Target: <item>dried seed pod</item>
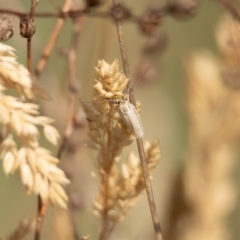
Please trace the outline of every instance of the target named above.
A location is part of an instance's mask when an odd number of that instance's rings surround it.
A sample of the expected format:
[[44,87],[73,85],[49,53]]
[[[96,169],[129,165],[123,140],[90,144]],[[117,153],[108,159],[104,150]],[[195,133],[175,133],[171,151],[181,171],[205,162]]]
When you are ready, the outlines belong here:
[[180,20],[184,19],[183,20],[189,17],[190,17],[196,13],[197,5],[196,1],[194,0],[175,0],[174,2],[169,5],[168,9],[170,14],[175,18]]
[[154,7],[147,9],[147,10],[140,18],[138,22],[141,30],[145,35],[152,35],[156,34],[157,31],[163,17],[163,9]]
[[144,46],[143,47],[143,54],[147,55],[151,55],[156,53],[157,51],[157,54],[161,53],[166,48],[167,44],[167,36],[165,34],[161,33],[160,34],[148,37],[145,42]]
[[112,17],[116,20],[125,20],[131,17],[132,15],[129,9],[128,9],[124,6],[120,4],[113,6],[112,10],[111,8],[111,13]]
[[31,38],[35,33],[36,28],[35,19],[33,18],[29,18],[29,16],[26,16],[20,20],[20,33],[22,37],[27,38]]
[[10,38],[12,37],[14,32],[12,28],[13,28],[13,19],[8,17],[5,15],[3,15],[0,19],[0,41],[6,41]]
[[106,1],[104,0],[86,0],[86,3],[88,7],[96,7],[104,3]]

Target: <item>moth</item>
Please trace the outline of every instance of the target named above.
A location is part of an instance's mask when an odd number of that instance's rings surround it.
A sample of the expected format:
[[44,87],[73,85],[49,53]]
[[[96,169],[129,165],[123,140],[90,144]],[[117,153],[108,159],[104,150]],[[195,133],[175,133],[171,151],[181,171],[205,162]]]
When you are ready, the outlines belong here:
[[116,102],[118,105],[118,111],[121,118],[125,124],[131,132],[136,138],[142,138],[144,134],[143,131],[143,127],[138,113],[134,105],[125,97],[123,97],[123,98],[119,100],[115,100],[115,104]]

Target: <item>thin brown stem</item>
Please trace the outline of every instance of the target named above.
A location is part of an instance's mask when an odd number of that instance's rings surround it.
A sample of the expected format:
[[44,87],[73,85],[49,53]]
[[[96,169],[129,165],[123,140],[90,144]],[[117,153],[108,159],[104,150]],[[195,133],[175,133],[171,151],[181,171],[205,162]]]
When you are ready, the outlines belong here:
[[37,220],[35,232],[34,240],[40,240],[41,234],[42,225],[43,219],[44,218],[47,206],[47,204],[42,202],[42,200],[40,196],[38,196],[38,205]]
[[[27,38],[27,55],[28,69],[31,75],[32,73],[32,67],[31,48],[31,39],[35,31],[34,14],[38,1],[39,0],[32,0],[31,8],[30,11],[29,16],[26,20],[26,29],[25,33]],[[43,202],[39,194],[38,196],[38,203],[37,216],[37,220],[36,224],[34,240],[40,240],[41,236],[42,225],[43,219],[44,218],[47,206],[47,204]],[[34,27],[34,30],[29,36],[27,35],[29,30],[29,26],[31,29],[30,29],[31,31]]]
[[[137,142],[138,150],[142,168],[145,184],[150,209],[153,223],[156,237],[157,240],[163,240],[162,233],[159,220],[158,219],[156,206],[153,193],[147,165],[146,157],[143,145],[143,141],[140,137],[136,139]],[[129,79],[128,90],[129,94],[130,102],[136,105],[133,89],[132,91],[131,87],[132,83],[131,79],[130,70],[125,43],[122,27],[120,20],[116,20],[116,23],[118,36],[120,48],[124,69],[125,74]],[[112,0],[114,5],[118,5],[118,0]]]
[[[32,46],[31,42],[32,42],[31,40],[32,36],[27,38],[27,57],[28,69],[31,75],[32,75],[32,59],[31,55],[32,55],[31,51],[32,47],[31,44]],[[29,15],[29,17],[28,21],[33,23],[34,21],[34,16],[35,10],[37,6],[38,2],[38,0],[32,0],[31,3],[31,7]],[[34,31],[35,33],[35,30]]]
[[68,88],[69,86],[68,104],[68,108],[66,125],[63,138],[57,154],[57,156],[60,160],[62,153],[67,145],[70,136],[72,135],[74,126],[73,125],[74,121],[74,117],[75,99],[78,91],[77,84],[76,67],[77,69],[77,58],[78,44],[80,32],[83,22],[83,17],[79,17],[79,18],[74,19],[74,23],[73,32],[70,50],[69,49],[68,56],[68,63],[69,81]]
[[27,61],[29,73],[32,75],[32,65],[31,50],[31,38],[28,38],[27,41]]
[[35,10],[37,6],[38,2],[38,0],[32,0],[31,5],[30,14],[29,12],[29,17],[31,20],[34,16]]
[[[61,145],[60,146],[58,151],[57,156],[60,160],[62,154],[66,147],[69,139],[73,133],[74,127],[74,119],[75,99],[78,91],[77,84],[77,78],[76,74],[77,64],[77,59],[78,45],[80,32],[82,27],[84,18],[83,17],[80,17],[73,19],[74,23],[73,26],[73,30],[71,43],[69,51],[67,55],[68,59],[68,77],[69,75],[68,82],[69,91],[68,98],[68,108],[66,125],[64,134]],[[80,236],[75,222],[74,215],[75,210],[70,205],[69,212],[72,226],[74,234],[74,239],[76,240],[80,240]]]
[[140,139],[136,139],[138,148],[139,155],[140,157],[141,163],[144,179],[146,190],[148,198],[149,205],[151,213],[153,223],[156,237],[157,240],[163,240],[162,232],[160,224],[157,213],[157,210],[154,198],[154,196],[153,192],[149,175],[148,166],[147,167],[146,157],[143,145],[143,140],[139,138]]
[[[54,29],[52,33],[40,59],[37,65],[35,72],[36,77],[37,79],[43,70],[50,55],[57,40],[62,28],[65,21],[65,19],[58,19]],[[65,2],[62,9],[63,12],[68,11],[71,7],[72,0],[65,0]]]

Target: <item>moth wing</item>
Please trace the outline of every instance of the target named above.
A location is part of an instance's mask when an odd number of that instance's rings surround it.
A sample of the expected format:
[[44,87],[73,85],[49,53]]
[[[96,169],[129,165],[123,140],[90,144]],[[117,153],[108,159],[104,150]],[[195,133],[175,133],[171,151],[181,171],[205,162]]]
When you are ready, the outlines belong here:
[[128,102],[129,104],[130,110],[131,108],[131,114],[132,112],[131,116],[134,130],[135,134],[135,136],[138,138],[142,138],[144,134],[143,131],[143,126],[140,119],[139,115],[135,107],[132,103]]
[[136,136],[134,137],[141,138],[143,137],[143,129],[142,124],[140,120],[140,118],[136,109],[135,106],[128,101],[124,101],[120,103],[119,108],[119,113],[122,119],[128,128],[132,133],[132,134]]

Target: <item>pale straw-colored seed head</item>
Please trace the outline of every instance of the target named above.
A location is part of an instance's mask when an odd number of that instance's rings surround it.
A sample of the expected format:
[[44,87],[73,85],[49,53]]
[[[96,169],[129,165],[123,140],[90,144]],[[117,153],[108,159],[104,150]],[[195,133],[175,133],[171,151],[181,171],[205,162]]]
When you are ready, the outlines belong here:
[[98,67],[95,68],[97,72],[98,76],[95,80],[96,84],[95,82],[94,88],[99,96],[100,96],[107,99],[118,98],[122,98],[123,96],[123,91],[127,85],[129,80],[124,74],[120,72],[119,67],[119,63],[117,59],[115,59],[111,65],[104,61],[105,60],[100,60],[98,63]]
[[15,54],[13,53],[14,49],[11,47],[4,44],[0,43],[0,84],[4,87],[8,89],[13,89],[17,91],[20,95],[23,98],[27,97],[29,98],[33,98],[32,85],[30,76],[28,70],[22,65],[17,62]]
[[[114,164],[109,174],[108,183],[108,201],[106,206],[109,210],[108,215],[111,221],[119,222],[121,218],[122,220],[127,209],[135,205],[139,196],[141,192],[145,187],[142,174],[141,165],[139,159],[134,155],[136,154],[131,153],[128,158],[126,163],[122,164],[120,169]],[[160,149],[158,141],[155,140],[151,143],[146,143],[145,146],[146,155],[149,171],[152,171],[153,169],[159,161],[160,155]],[[94,213],[101,217],[104,209],[104,198],[105,190],[104,185],[102,185],[102,192],[97,194],[94,199],[93,203],[93,207]]]
[[[1,144],[0,149],[0,156],[3,161],[3,169],[6,174],[14,173],[18,168],[20,171],[20,175],[22,182],[28,193],[34,193],[41,196],[42,200],[45,202],[49,201],[62,207],[66,207],[67,197],[61,185],[69,184],[69,180],[65,176],[62,170],[56,166],[59,160],[53,157],[49,151],[41,147],[39,141],[39,127],[43,127],[43,131],[45,136],[48,141],[55,145],[57,144],[59,137],[59,133],[54,127],[50,125],[54,120],[44,116],[40,116],[38,104],[25,102],[24,99],[34,97],[33,89],[31,79],[28,70],[23,66],[18,63],[11,47],[4,45],[0,43],[0,125],[6,130],[8,134]],[[17,97],[9,96],[4,92],[10,88],[16,91],[21,101]],[[19,144],[14,143],[18,139]]]
[[[135,137],[121,117],[118,110],[120,99],[126,101],[124,92],[129,80],[119,69],[119,64],[116,59],[111,65],[103,60],[98,62],[97,72],[97,76],[94,87],[95,91],[93,101],[93,108],[84,103],[84,108],[86,113],[89,125],[89,136],[94,145],[94,149],[98,150],[97,156],[100,185],[99,193],[95,197],[93,201],[93,214],[100,218],[107,218],[108,221],[117,223],[123,219],[128,208],[134,206],[141,192],[144,188],[144,184],[141,167],[139,160],[132,152],[129,156],[125,164],[120,162],[121,154],[124,147],[132,143]],[[158,140],[151,143],[146,144],[145,148],[148,165],[150,172],[155,167],[160,157],[160,150]],[[140,102],[135,109],[140,110]]]

